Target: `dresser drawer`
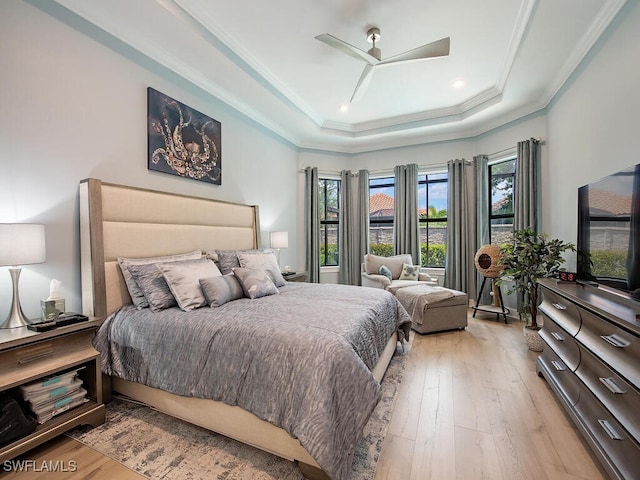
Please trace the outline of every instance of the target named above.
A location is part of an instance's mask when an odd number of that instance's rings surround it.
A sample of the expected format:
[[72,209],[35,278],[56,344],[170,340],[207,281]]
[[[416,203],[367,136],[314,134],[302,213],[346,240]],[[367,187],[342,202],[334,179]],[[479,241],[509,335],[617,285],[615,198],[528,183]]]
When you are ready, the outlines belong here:
[[575,371],[580,361],[580,352],[578,344],[572,336],[556,323],[554,319],[543,314],[543,328],[538,332],[548,346],[561,358],[564,363],[571,371]]
[[0,380],[0,391],[48,374],[65,367],[72,367],[97,357],[99,354],[92,345],[92,339],[94,335],[94,329],[89,329],[37,342],[18,348],[11,349],[0,352],[0,370],[2,374]]
[[575,336],[578,332],[581,326],[581,316],[577,306],[559,295],[545,288],[542,288],[543,297],[543,301],[539,308],[548,318],[553,318],[556,322],[560,326],[571,335]]
[[567,366],[562,360],[552,349],[549,345],[545,345],[543,351],[538,360],[545,367],[547,375],[553,377],[548,382],[554,384],[562,393],[569,404],[575,405],[579,399],[580,385],[580,381],[576,376]]
[[612,370],[583,348],[581,354],[581,362],[576,374],[585,384],[605,407],[612,413],[636,441],[640,442],[640,393]]
[[640,389],[640,346],[640,340],[636,336],[597,316],[581,308],[582,326],[576,338],[581,343],[587,347],[592,353],[614,368],[624,378],[638,389]]
[[581,422],[588,432],[588,436],[595,444],[595,450],[604,461],[604,466],[618,478],[625,479],[636,479],[640,470],[640,446],[633,440],[629,434],[610,412],[605,409],[584,386],[580,393],[580,398],[575,408],[580,418]]

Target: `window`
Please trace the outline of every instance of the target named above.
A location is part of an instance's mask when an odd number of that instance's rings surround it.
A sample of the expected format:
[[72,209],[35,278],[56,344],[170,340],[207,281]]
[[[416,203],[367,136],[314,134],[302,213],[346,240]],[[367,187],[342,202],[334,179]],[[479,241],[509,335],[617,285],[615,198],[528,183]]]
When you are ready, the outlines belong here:
[[431,173],[419,176],[418,202],[421,250],[421,266],[444,268],[446,255],[447,223],[448,173]]
[[490,244],[499,244],[511,242],[514,224],[514,186],[516,162],[516,158],[511,158],[496,163],[490,164],[489,169],[490,209],[489,216],[490,222]]
[[370,179],[369,184],[369,251],[373,254],[383,256],[388,256],[392,255],[393,249],[393,236],[395,204],[395,180],[393,176],[384,178]]
[[[448,177],[446,172],[425,174],[419,176],[419,197],[418,201],[420,230],[421,254],[421,266],[444,267],[446,247],[447,219],[447,199]],[[373,254],[384,256],[390,256],[393,252],[393,239],[395,204],[395,181],[394,177],[371,179],[369,184],[370,194],[369,201],[370,205],[369,218],[370,222],[369,233],[369,251]]]
[[318,188],[318,198],[320,213],[320,266],[335,266],[339,265],[339,231],[340,185],[340,180],[332,179],[319,179]]

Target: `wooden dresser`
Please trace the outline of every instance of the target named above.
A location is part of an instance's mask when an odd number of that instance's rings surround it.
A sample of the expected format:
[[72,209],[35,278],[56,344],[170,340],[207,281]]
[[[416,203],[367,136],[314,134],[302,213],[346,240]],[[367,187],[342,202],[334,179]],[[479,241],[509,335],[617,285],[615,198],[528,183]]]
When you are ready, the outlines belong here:
[[618,479],[640,478],[640,303],[592,287],[546,279],[541,281],[543,301],[540,307],[544,324],[540,334],[544,341],[544,349],[537,362],[537,370],[548,382],[611,478]]

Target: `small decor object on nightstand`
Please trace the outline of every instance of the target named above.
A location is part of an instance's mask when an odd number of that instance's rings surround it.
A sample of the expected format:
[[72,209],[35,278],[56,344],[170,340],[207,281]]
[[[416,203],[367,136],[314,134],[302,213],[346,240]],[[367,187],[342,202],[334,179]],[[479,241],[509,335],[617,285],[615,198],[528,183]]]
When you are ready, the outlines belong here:
[[60,289],[62,282],[52,278],[50,285],[50,292],[49,297],[44,300],[41,300],[41,320],[52,320],[65,311],[65,300],[62,296]]
[[33,224],[0,224],[0,266],[8,266],[13,285],[13,296],[9,315],[0,327],[1,329],[23,327],[31,322],[23,312],[20,304],[18,284],[22,265],[44,263],[46,259],[45,238],[45,225]]

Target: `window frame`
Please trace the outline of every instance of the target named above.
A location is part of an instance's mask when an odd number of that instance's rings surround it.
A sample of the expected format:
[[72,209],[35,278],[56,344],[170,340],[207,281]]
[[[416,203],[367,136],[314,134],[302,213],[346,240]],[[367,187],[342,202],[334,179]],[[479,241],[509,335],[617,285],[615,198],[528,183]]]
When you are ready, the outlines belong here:
[[[320,259],[319,257],[320,268],[332,268],[340,266],[340,241],[339,226],[341,202],[341,189],[342,187],[340,178],[322,177],[318,179],[318,197],[323,199],[322,206],[319,199],[319,241]],[[335,182],[337,188],[336,199],[337,207],[336,212],[336,220],[328,220],[327,196],[327,182]],[[335,226],[336,232],[336,263],[327,263],[330,242],[328,240],[329,236],[328,231],[330,226]],[[322,252],[322,251],[324,251],[324,262]],[[321,195],[321,188],[323,191]]]
[[[372,195],[372,182],[385,181],[385,183],[380,183],[373,186],[373,190],[382,190],[388,188],[393,188],[393,192],[394,208],[395,206],[395,178],[393,174],[387,174],[370,178],[368,187],[369,189],[369,200]],[[371,213],[369,210],[369,231],[367,232],[368,240],[367,244],[370,252],[372,251],[371,246],[372,245],[371,238],[371,225],[374,224],[380,226],[389,228],[393,231],[395,223],[395,207],[394,212],[390,217],[384,217],[378,220],[372,221]],[[391,246],[393,252],[393,240]],[[382,253],[381,251],[376,253]]]
[[[487,175],[488,179],[488,195],[489,199],[488,206],[488,225],[489,239],[490,243],[493,243],[493,221],[511,219],[512,232],[515,226],[515,210],[514,206],[515,198],[515,171],[517,167],[517,155],[508,155],[510,156],[497,159],[489,163],[487,167],[488,169]],[[512,177],[512,213],[494,214],[493,210],[492,189],[493,180],[492,169],[497,165],[513,161],[514,165],[513,173],[505,174],[500,174],[500,177]]]
[[[435,223],[442,222],[446,223],[448,230],[448,200],[447,203],[447,217],[429,218],[429,185],[443,183],[447,184],[447,190],[449,187],[448,171],[444,170],[445,171],[439,171],[423,172],[418,175],[418,189],[421,185],[425,185],[425,201],[426,213],[425,218],[421,218],[418,214],[418,223],[420,229],[424,224],[426,235],[425,243],[426,247],[426,251],[422,253],[422,239],[420,239],[420,262],[422,267],[431,268],[444,268],[444,265],[433,265],[423,264],[422,258],[429,259],[429,223]],[[445,178],[429,179],[429,176],[434,176],[436,175],[445,175]],[[445,241],[445,257],[446,255],[446,239]]]

